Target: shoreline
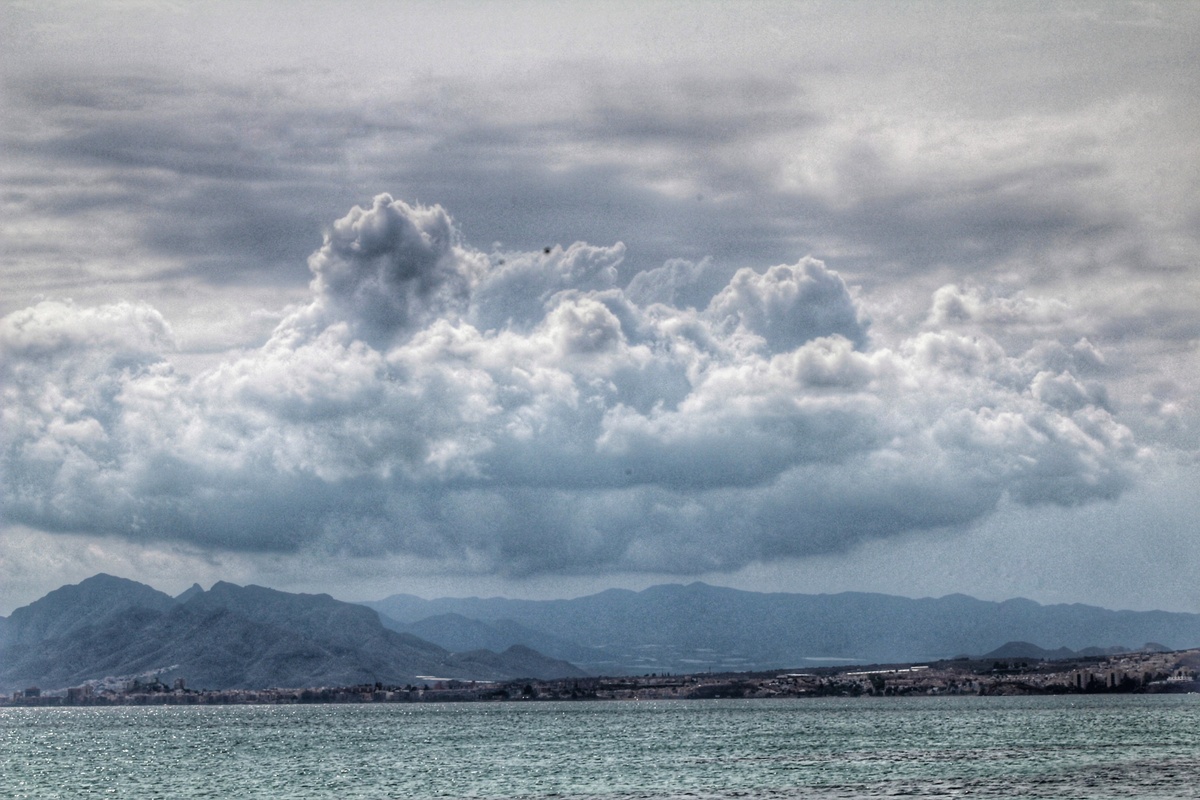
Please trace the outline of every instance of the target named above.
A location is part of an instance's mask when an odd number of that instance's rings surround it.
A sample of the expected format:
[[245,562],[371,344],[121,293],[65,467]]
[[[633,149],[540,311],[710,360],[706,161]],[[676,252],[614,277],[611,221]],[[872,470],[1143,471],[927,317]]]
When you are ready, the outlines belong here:
[[199,690],[186,688],[182,680],[170,687],[154,679],[144,682],[136,678],[115,689],[111,679],[48,692],[34,687],[0,698],[0,707],[82,707],[184,705],[269,705],[397,703],[667,700],[835,697],[976,696],[1200,693],[1200,649],[1162,653],[1126,653],[1116,656],[1056,661],[955,659],[924,664],[875,665],[868,667],[824,667],[802,672],[781,671],[738,673],[588,677],[551,680],[472,681],[430,679],[400,686],[379,683],[329,687]]

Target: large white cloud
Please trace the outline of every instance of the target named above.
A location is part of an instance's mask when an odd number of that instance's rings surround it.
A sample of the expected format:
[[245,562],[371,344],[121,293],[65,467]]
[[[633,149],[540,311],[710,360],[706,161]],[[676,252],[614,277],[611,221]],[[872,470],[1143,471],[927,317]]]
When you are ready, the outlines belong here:
[[[875,341],[852,292],[838,274],[816,259],[738,272],[701,307],[673,305],[675,284],[692,286],[697,265],[675,262],[623,289],[616,278],[625,247],[578,244],[531,253],[485,254],[463,243],[446,211],[380,197],[336,222],[311,260],[311,301],[287,314],[267,343],[188,378],[173,369],[171,329],[155,310],[127,304],[91,308],[46,301],[0,321],[4,392],[3,506],[10,521],[48,530],[102,533],[143,540],[177,539],[212,548],[406,554],[472,569],[516,574],[597,569],[697,572],[740,567],[755,560],[843,550],[867,539],[970,523],[1007,498],[1022,503],[1071,505],[1118,495],[1135,479],[1143,452],[1107,405],[1103,388],[1076,367],[1103,359],[1070,325],[1054,325],[1070,308],[1033,297],[992,298],[953,286],[937,292],[926,323],[894,342]],[[1025,345],[1013,353],[975,321],[1025,325]]]

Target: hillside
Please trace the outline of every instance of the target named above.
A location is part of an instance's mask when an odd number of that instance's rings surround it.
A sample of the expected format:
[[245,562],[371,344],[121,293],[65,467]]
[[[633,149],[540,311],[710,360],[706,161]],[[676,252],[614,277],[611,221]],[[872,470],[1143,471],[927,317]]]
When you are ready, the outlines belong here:
[[8,692],[34,685],[51,690],[109,676],[137,675],[157,671],[167,683],[179,676],[196,688],[258,688],[272,686],[304,687],[369,683],[402,684],[421,681],[420,675],[475,680],[566,677],[584,674],[576,667],[524,648],[498,654],[487,650],[457,654],[415,636],[386,629],[374,611],[322,595],[291,594],[255,586],[242,587],[221,581],[206,592],[193,588],[177,599],[133,581],[100,574],[77,585],[62,587],[30,605],[14,611],[0,631],[0,691]]

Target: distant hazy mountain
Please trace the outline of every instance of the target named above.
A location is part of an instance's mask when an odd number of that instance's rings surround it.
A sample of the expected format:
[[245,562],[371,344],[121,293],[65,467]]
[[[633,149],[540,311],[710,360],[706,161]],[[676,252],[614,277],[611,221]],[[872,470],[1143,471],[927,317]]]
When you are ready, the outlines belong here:
[[454,652],[464,652],[482,649],[501,651],[515,646],[531,648],[544,655],[574,663],[604,661],[607,657],[604,650],[586,646],[507,620],[484,622],[453,613],[435,615],[410,623],[401,623],[381,613],[380,618],[385,627],[422,638]]
[[572,662],[590,671],[611,673],[680,672],[769,669],[847,662],[907,662],[988,653],[1008,642],[1025,641],[1045,650],[1125,647],[1131,649],[1151,640],[1175,649],[1200,646],[1200,614],[1116,611],[1082,605],[1040,605],[1024,598],[993,603],[961,595],[920,599],[861,593],[814,595],[747,592],[695,583],[657,586],[640,592],[613,590],[570,600],[535,601],[472,598],[427,600],[404,594],[365,604],[394,621],[388,623],[443,645],[467,650],[473,642],[538,643],[538,650],[561,658],[572,652]]
[[[1129,652],[1130,648],[1122,646],[1098,647],[1090,647],[1075,651],[1065,647],[1049,650],[1028,642],[1016,641],[1009,642],[990,652],[983,654],[980,659],[1003,659],[1058,660],[1085,657],[1104,657]],[[1145,652],[1154,652],[1170,649],[1153,643],[1147,643],[1136,649]]]
[[109,676],[133,675],[170,667],[162,676],[166,682],[181,675],[195,688],[241,688],[330,686],[380,682],[391,684],[416,683],[426,676],[472,680],[565,677],[585,674],[572,665],[520,647],[499,654],[485,650],[457,654],[415,636],[385,629],[375,611],[323,595],[291,594],[254,586],[242,587],[222,582],[205,592],[195,586],[176,599],[136,582],[99,574],[79,584],[62,587],[30,605],[14,611],[0,629],[0,692],[28,687],[59,688]]

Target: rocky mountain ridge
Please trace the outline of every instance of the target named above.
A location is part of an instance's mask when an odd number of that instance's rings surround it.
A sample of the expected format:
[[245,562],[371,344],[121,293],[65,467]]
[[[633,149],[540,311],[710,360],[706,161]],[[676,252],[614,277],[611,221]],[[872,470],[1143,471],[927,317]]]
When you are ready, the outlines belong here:
[[154,673],[166,683],[183,677],[189,686],[214,689],[348,685],[378,682],[401,685],[429,676],[469,680],[566,677],[585,674],[569,663],[547,658],[523,646],[498,653],[482,649],[455,653],[420,638],[384,628],[374,610],[321,595],[291,594],[261,587],[219,582],[207,591],[194,587],[176,598],[136,582],[103,574],[63,587],[16,611],[0,625],[0,693],[37,686],[51,690],[111,676]]

